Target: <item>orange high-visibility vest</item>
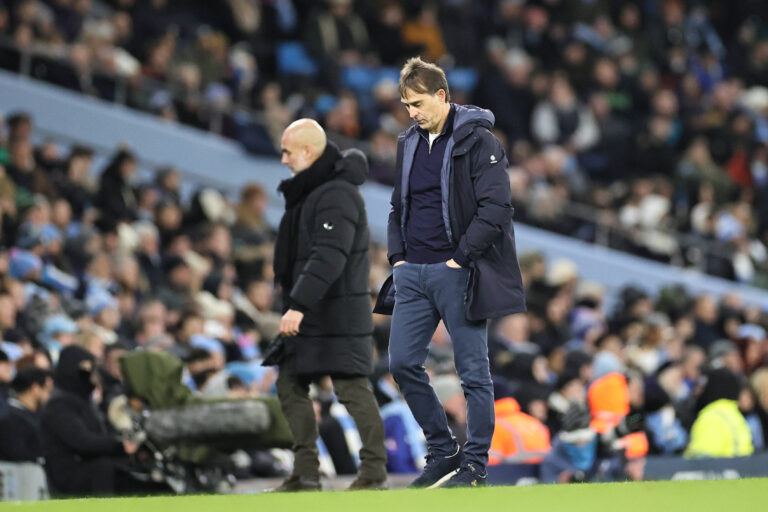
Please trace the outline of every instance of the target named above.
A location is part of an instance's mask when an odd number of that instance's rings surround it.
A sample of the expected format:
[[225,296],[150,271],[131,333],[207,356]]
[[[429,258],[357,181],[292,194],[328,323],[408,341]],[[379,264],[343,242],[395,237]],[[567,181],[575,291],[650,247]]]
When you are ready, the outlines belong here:
[[649,443],[645,432],[635,432],[621,438],[618,442],[619,447],[624,449],[624,454],[627,459],[635,459],[644,457],[648,454],[649,448]]
[[606,375],[596,380],[588,388],[588,400],[592,418],[591,427],[599,433],[605,433],[619,424],[622,418],[628,414],[630,409],[628,384],[625,375],[615,372]]
[[512,398],[504,398],[495,402],[495,419],[496,425],[489,453],[489,465],[497,465],[503,463],[526,463],[533,464],[540,463],[551,448],[550,441],[550,434],[548,428],[537,419],[521,411],[518,402]]

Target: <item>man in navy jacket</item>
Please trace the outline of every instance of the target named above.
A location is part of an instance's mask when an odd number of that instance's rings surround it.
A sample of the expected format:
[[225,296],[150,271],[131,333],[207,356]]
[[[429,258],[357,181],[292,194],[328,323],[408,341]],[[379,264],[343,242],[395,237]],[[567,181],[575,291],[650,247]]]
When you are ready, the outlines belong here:
[[[513,213],[505,152],[492,133],[494,114],[478,107],[456,105],[449,102],[449,89],[443,69],[413,57],[402,68],[399,86],[401,100],[416,123],[399,136],[396,177],[388,228],[388,255],[394,275],[382,288],[375,312],[393,314],[390,342],[390,369],[428,440],[429,454],[424,473],[411,484],[415,487],[450,487],[483,485],[494,424],[493,391],[489,369],[486,320],[526,310],[511,221]],[[442,318],[452,338],[455,363],[467,399],[468,417],[467,444],[460,448],[448,426],[445,414],[432,388],[424,367],[431,335]]]

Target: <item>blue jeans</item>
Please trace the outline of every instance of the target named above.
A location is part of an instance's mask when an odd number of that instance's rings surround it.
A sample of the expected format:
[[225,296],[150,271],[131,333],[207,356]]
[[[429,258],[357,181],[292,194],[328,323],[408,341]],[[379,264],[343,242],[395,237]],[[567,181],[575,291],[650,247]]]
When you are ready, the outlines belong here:
[[464,298],[470,270],[464,268],[452,269],[444,263],[430,264],[418,264],[404,263],[394,268],[395,301],[389,345],[390,370],[416,419],[424,431],[431,455],[440,456],[452,455],[456,448],[456,441],[448,426],[445,412],[429,382],[424,366],[430,341],[441,317],[452,339],[455,364],[467,402],[467,441],[464,447],[464,459],[482,470],[486,467],[494,426],[493,388],[490,374],[487,341],[487,321],[469,322],[465,317]]

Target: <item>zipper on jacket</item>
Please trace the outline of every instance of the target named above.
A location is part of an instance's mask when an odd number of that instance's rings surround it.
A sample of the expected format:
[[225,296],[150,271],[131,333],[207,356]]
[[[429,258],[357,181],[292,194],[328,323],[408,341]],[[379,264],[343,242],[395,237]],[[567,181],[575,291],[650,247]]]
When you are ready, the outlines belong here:
[[[428,137],[423,135],[421,132],[418,132],[420,137],[426,141],[428,148],[428,154],[431,155],[432,145],[433,144],[430,144]],[[438,138],[434,139],[437,140],[437,139]]]

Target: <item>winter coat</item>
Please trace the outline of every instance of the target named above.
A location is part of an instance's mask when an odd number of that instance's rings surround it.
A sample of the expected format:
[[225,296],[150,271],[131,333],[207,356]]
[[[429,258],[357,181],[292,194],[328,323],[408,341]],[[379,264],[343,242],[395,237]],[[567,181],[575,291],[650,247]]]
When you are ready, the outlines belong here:
[[721,399],[713,402],[702,409],[692,427],[689,445],[685,452],[685,457],[723,457],[727,458],[751,455],[754,450],[750,428],[738,408],[738,403],[733,400]]
[[84,362],[95,370],[95,358],[86,350],[78,346],[70,346],[62,350],[54,378],[55,388],[50,399],[43,408],[41,415],[41,438],[43,453],[46,460],[46,470],[55,488],[66,490],[70,488],[70,477],[76,475],[94,459],[104,457],[115,457],[124,455],[124,450],[121,442],[107,432],[106,426],[91,399],[93,386],[90,382],[90,373],[83,370],[82,366]]
[[[471,271],[465,294],[466,314],[468,320],[477,321],[525,311],[524,291],[517,257],[512,222],[513,210],[507,167],[507,159],[503,148],[491,131],[495,118],[490,111],[471,106],[456,105],[453,130],[447,145],[441,175],[443,218],[447,235],[456,250],[454,261],[467,264]],[[392,264],[397,256],[407,256],[405,230],[409,206],[409,185],[414,157],[421,136],[414,125],[399,135],[396,182],[392,195],[388,229],[388,255]],[[390,277],[383,285],[374,312],[391,315],[394,304],[394,286]]]
[[[370,263],[369,249],[370,237],[364,202],[358,188],[366,179],[368,172],[367,160],[361,152],[352,149],[340,154],[330,141],[325,153],[309,168],[296,175],[292,180],[311,177],[303,173],[316,173],[312,183],[321,183],[310,190],[296,206],[300,208],[294,243],[295,251],[290,291],[284,290],[288,305],[305,313],[297,336],[285,338],[285,358],[279,368],[294,375],[335,375],[358,376],[371,374],[373,367],[373,324],[371,312],[369,283]],[[287,242],[281,225],[277,246]]]
[[35,412],[29,410],[14,398],[10,399],[7,413],[0,418],[0,461],[23,462],[38,462],[42,457],[42,452],[40,444],[39,417]]

